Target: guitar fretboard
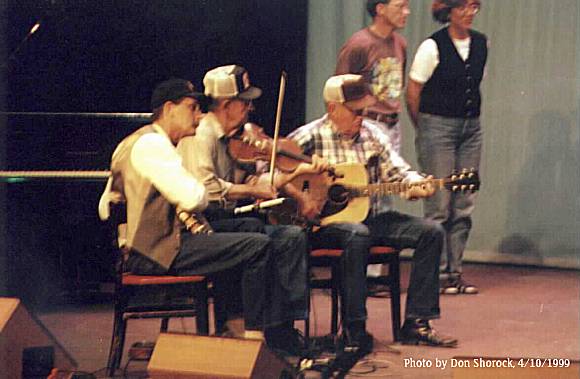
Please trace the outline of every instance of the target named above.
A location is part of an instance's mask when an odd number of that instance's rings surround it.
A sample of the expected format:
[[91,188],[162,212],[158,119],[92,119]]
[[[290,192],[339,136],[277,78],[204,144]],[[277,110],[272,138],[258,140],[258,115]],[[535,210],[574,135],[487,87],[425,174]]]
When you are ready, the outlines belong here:
[[426,179],[420,182],[410,183],[399,182],[391,183],[381,183],[357,186],[347,186],[347,188],[351,194],[358,197],[365,196],[376,196],[374,195],[384,196],[397,194],[405,192],[412,187],[429,184],[430,183],[437,189],[442,189],[445,187],[446,179]]

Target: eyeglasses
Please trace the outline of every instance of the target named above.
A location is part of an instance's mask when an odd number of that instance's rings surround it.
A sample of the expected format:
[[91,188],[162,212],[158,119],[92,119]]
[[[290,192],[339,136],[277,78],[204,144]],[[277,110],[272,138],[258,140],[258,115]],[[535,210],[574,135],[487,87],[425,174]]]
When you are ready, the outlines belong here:
[[234,102],[235,101],[241,102],[244,108],[249,108],[253,109],[253,104],[252,100],[246,100],[237,98],[232,100],[227,100],[225,104],[227,104],[226,105]]
[[364,111],[364,107],[363,109],[356,109],[356,110],[349,107],[345,104],[342,104],[345,108],[355,115],[358,116],[362,116]]
[[467,12],[471,13],[475,15],[476,14],[480,11],[481,7],[481,5],[477,3],[473,3],[469,4],[465,4],[457,7],[458,11],[462,13],[466,13]]

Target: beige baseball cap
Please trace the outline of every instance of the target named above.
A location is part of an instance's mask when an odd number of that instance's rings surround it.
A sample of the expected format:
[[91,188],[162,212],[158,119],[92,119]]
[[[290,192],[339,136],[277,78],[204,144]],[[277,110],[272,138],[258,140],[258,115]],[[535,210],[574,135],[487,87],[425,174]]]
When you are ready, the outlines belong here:
[[331,102],[345,103],[350,108],[354,110],[363,109],[371,106],[375,104],[377,100],[372,94],[368,85],[361,75],[353,74],[342,74],[344,75],[331,76],[326,82],[323,92],[323,97],[326,103]]
[[227,65],[218,67],[211,70],[206,73],[203,80],[204,88],[204,94],[213,98],[238,98],[244,100],[253,100],[259,98],[262,93],[261,89],[251,85],[248,72],[245,68],[237,65]]

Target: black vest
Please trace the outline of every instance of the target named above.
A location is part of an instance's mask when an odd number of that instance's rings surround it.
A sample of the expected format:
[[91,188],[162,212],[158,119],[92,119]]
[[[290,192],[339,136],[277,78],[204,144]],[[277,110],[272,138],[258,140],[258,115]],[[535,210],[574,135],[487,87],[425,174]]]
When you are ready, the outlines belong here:
[[421,93],[420,112],[447,117],[462,118],[475,118],[480,115],[481,97],[479,86],[483,77],[484,69],[487,57],[487,43],[485,35],[472,30],[469,31],[471,38],[469,55],[466,61],[462,59],[448,34],[448,28],[444,28],[430,36],[437,44],[439,55],[439,63],[430,79],[426,82]]

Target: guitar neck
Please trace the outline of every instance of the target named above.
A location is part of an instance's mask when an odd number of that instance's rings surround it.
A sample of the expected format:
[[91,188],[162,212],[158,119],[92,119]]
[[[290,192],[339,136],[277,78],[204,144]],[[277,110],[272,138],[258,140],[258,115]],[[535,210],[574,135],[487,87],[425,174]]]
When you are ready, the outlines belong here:
[[438,190],[445,188],[446,179],[426,179],[418,183],[405,183],[401,182],[389,183],[380,183],[361,186],[347,186],[350,193],[356,197],[377,196],[384,196],[398,194],[405,192],[410,188],[422,184],[431,184]]

